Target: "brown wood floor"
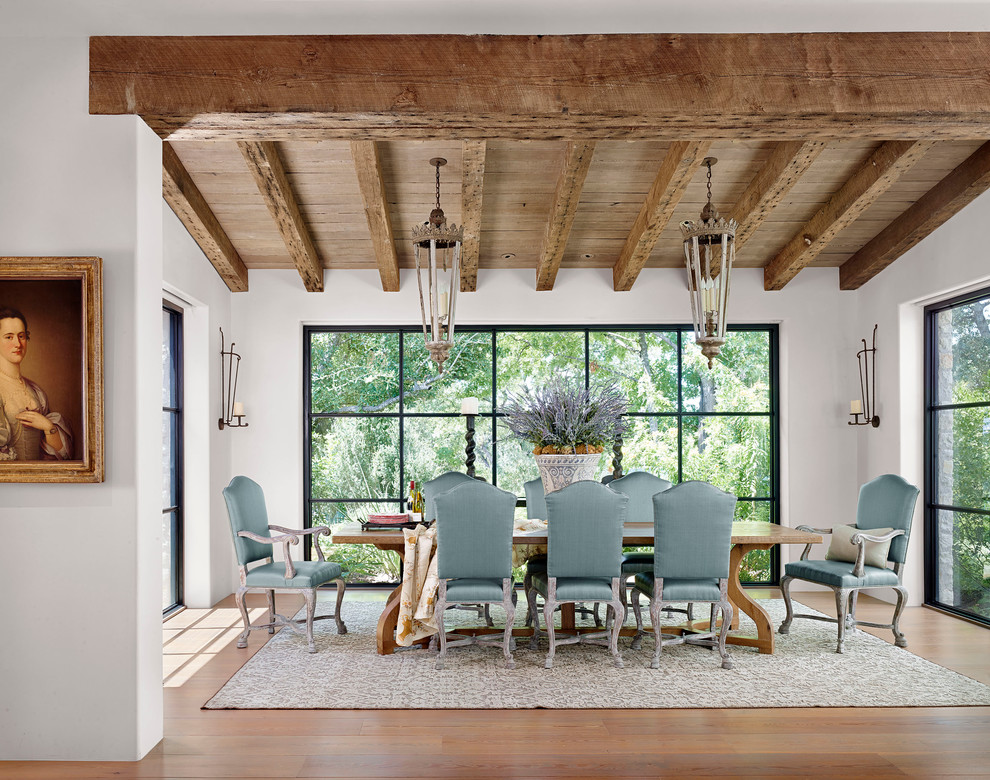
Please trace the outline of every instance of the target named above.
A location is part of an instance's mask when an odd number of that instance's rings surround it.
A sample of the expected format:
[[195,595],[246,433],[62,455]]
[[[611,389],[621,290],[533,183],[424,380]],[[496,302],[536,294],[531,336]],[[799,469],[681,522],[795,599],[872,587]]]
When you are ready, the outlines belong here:
[[[247,651],[234,647],[238,618],[230,598],[210,610],[186,610],[165,623],[165,738],[141,762],[0,762],[0,778],[302,778],[551,778],[595,778],[692,776],[751,777],[902,777],[990,776],[990,708],[630,710],[300,711],[203,711],[200,707],[269,637],[263,632],[252,632]],[[990,685],[990,630],[920,607],[907,609],[902,624],[913,652]],[[857,610],[862,619],[886,620],[891,607],[865,597]],[[805,604],[834,615],[830,594],[800,594]],[[351,591],[347,598],[382,599],[382,593]],[[850,670],[849,685],[856,685],[855,670]],[[874,632],[889,640],[890,632]]]

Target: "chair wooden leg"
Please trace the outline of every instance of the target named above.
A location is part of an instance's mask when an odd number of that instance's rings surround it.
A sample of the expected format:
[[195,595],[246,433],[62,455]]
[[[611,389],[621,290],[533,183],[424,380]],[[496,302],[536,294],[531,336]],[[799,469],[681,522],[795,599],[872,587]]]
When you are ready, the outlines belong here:
[[659,596],[657,594],[662,592],[662,581],[658,581],[660,584],[659,590],[655,590],[655,594],[650,603],[650,613],[653,626],[655,641],[655,647],[653,657],[651,663],[651,668],[656,669],[660,668],[659,661],[662,648],[662,637],[660,621],[661,603]]
[[243,649],[247,647],[247,640],[250,630],[250,621],[244,598],[247,589],[242,587],[235,592],[235,602],[241,614],[243,620],[244,628],[243,632],[238,637],[236,646]]
[[619,583],[613,580],[613,600],[610,604],[612,615],[612,630],[610,633],[610,648],[614,661],[615,668],[623,668],[624,664],[618,646],[618,641],[619,635],[625,620],[626,609],[624,600],[619,596]]
[[528,604],[529,623],[532,625],[533,631],[529,645],[530,650],[537,650],[540,630],[539,623],[539,615],[536,602],[537,594],[535,588],[530,587],[526,592]]
[[548,653],[545,662],[545,668],[549,669],[552,668],[555,651],[555,631],[553,619],[553,613],[556,607],[556,577],[549,577],[549,583],[548,592],[545,598],[544,607],[544,615],[549,643]]
[[640,599],[640,591],[634,588],[631,598],[632,606],[635,615],[637,631],[630,645],[631,649],[638,650],[641,648],[644,631]]
[[789,589],[791,581],[795,578],[785,575],[780,582],[780,587],[785,604],[786,614],[785,618],[778,629],[778,633],[785,635],[789,633],[790,626],[794,617],[792,604]]
[[[722,622],[718,637],[718,643],[717,648],[722,660],[721,667],[724,669],[732,669],[732,663],[726,648],[726,638],[732,621],[733,609],[731,602],[724,600],[720,605],[722,618]],[[713,604],[712,608],[713,622],[714,622],[715,605]]]
[[341,609],[346,587],[345,581],[341,578],[335,580],[336,584],[337,592],[334,616],[338,635],[343,635],[347,633],[347,629],[341,615]]
[[435,670],[443,670],[447,650],[446,631],[445,632],[444,617],[447,606],[446,599],[446,580],[440,579],[437,598],[435,606],[435,615],[437,616],[439,651],[435,663]]
[[843,654],[844,633],[845,633],[849,591],[846,589],[839,588],[835,590],[835,595],[837,614],[837,624],[838,632],[836,653]]
[[316,591],[314,588],[303,591],[306,609],[306,634],[309,652],[312,653],[317,653],[313,634],[313,619],[315,614],[316,598]]
[[266,596],[268,607],[268,634],[275,634],[275,593],[273,589],[266,590]]
[[852,590],[849,594],[848,610],[846,620],[846,628],[854,628],[856,624],[856,617],[855,617],[857,601],[859,593],[859,590]]
[[906,637],[899,629],[899,622],[901,614],[907,599],[907,588],[900,586],[894,588],[897,595],[897,600],[891,627],[895,638],[895,646],[902,648],[906,648],[908,644]]
[[483,607],[483,616],[486,622],[486,626],[490,628],[494,627],[494,623],[491,617],[490,610],[490,605],[486,603]]
[[506,661],[506,669],[513,669],[515,665],[512,653],[512,632],[515,616],[515,596],[512,585],[512,579],[503,579],[503,605],[506,615],[506,621],[503,636],[503,650]]

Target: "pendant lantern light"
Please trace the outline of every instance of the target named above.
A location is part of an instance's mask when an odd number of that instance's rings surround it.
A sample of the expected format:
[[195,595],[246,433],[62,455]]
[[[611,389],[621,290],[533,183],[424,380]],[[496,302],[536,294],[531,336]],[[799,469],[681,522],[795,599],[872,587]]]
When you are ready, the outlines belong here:
[[731,269],[734,261],[736,221],[722,219],[712,202],[711,169],[718,159],[709,157],[702,162],[707,168],[707,201],[698,221],[683,221],[681,225],[696,344],[700,346],[710,369],[725,342],[726,312],[730,286]]
[[454,322],[456,297],[460,284],[460,258],[463,239],[463,228],[453,224],[449,225],[440,204],[440,167],[448,162],[443,158],[432,158],[429,163],[436,168],[436,204],[427,222],[413,227],[412,232],[425,345],[441,373],[454,339],[455,326]]

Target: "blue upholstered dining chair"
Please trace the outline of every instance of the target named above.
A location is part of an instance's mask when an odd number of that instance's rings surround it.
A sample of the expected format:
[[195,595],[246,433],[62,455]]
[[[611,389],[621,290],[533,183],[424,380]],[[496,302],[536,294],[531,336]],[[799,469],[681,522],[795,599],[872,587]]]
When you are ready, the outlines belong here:
[[[610,648],[616,668],[624,665],[618,647],[618,638],[625,616],[625,607],[620,597],[622,536],[629,498],[597,482],[578,481],[546,496],[548,515],[548,550],[546,571],[533,571],[527,596],[533,624],[532,649],[538,648],[539,618],[536,601],[537,593],[544,597],[544,613],[550,647],[544,664],[551,669],[557,644],[585,643],[606,645]],[[558,605],[567,602],[607,602],[612,631],[579,634],[565,639],[556,639],[553,614]]]
[[[250,630],[267,628],[270,635],[279,626],[286,626],[296,633],[303,633],[298,626],[304,624],[309,652],[316,653],[313,635],[313,620],[335,619],[338,634],[345,634],[347,630],[341,616],[341,608],[346,586],[339,563],[326,561],[318,543],[314,545],[318,561],[292,561],[289,548],[308,536],[330,535],[330,530],[325,527],[295,530],[269,524],[263,489],[255,481],[243,476],[235,476],[223,491],[228,513],[239,568],[240,584],[235,594],[235,600],[243,619],[244,630],[238,637],[237,646],[245,649]],[[275,591],[300,592],[305,599],[306,619],[299,622],[275,613]],[[243,597],[251,591],[265,591],[268,603],[268,622],[252,626]],[[335,613],[314,618],[317,587],[335,581],[337,589]],[[284,560],[275,563],[273,553],[274,544],[281,544]],[[250,563],[265,562],[250,569]],[[274,530],[280,535],[271,535]]]
[[[457,486],[479,481],[462,472],[447,471],[423,484],[422,489],[424,504],[424,522],[428,523],[436,520],[435,500],[437,496]],[[458,604],[450,606],[450,608],[476,612],[479,617],[484,617],[488,626],[493,625],[488,608],[481,604]]]
[[[902,567],[905,561],[912,522],[919,490],[898,475],[884,474],[861,486],[858,502],[855,532],[844,529],[849,537],[849,550],[844,552],[835,544],[835,529],[816,529],[803,525],[796,528],[823,534],[834,534],[826,560],[808,560],[811,544],[806,546],[799,561],[786,564],[781,586],[787,615],[779,628],[779,633],[788,635],[793,618],[798,617],[837,623],[837,653],[843,653],[845,629],[859,625],[892,629],[897,647],[907,647],[907,639],[899,629],[899,620],[908,595],[902,580]],[[795,578],[830,587],[835,595],[837,618],[793,613],[789,586]],[[897,599],[891,624],[878,624],[855,620],[856,598],[862,589],[893,587]]]
[[[654,515],[653,496],[670,488],[670,482],[647,472],[637,471],[606,483],[610,488],[629,497],[629,505],[627,523],[654,523]],[[628,552],[623,555],[621,572],[623,576],[620,592],[624,604],[628,604],[626,588],[627,580],[639,572],[653,572],[654,556],[652,552]],[[692,619],[690,603],[684,611]]]
[[547,517],[547,509],[544,491],[544,486],[541,478],[538,478],[525,482],[523,486],[525,494],[527,517],[530,519],[540,519],[545,521]]
[[499,644],[499,640],[488,640],[482,637],[463,637],[449,642],[445,632],[444,613],[449,605],[467,603],[488,605],[501,602],[506,614],[506,622],[501,641],[507,668],[514,668],[511,644],[515,610],[515,596],[512,572],[512,541],[516,496],[487,483],[471,480],[435,497],[439,588],[435,611],[438,627],[439,652],[435,667],[442,670],[448,646],[467,644]]
[[[653,496],[655,545],[653,571],[635,574],[632,597],[637,623],[637,634],[633,642],[635,648],[640,647],[644,633],[639,599],[641,594],[650,598],[650,614],[656,643],[651,667],[657,669],[663,646],[679,644],[696,644],[708,647],[717,647],[724,670],[733,667],[724,644],[734,609],[728,599],[732,526],[736,497],[704,482],[686,481]],[[707,602],[714,605],[708,633],[662,634],[659,614],[670,601]],[[714,606],[721,611],[721,625],[716,638]]]

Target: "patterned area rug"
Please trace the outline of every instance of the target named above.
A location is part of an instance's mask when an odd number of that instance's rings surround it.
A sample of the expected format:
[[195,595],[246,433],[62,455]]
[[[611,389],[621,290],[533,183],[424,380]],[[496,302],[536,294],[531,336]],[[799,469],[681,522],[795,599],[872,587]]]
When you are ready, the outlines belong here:
[[[538,651],[528,650],[528,639],[517,642],[515,670],[505,669],[501,648],[472,646],[449,649],[444,671],[434,671],[434,652],[414,648],[384,657],[375,653],[375,628],[382,606],[379,602],[345,602],[343,612],[349,633],[338,637],[330,620],[316,623],[317,654],[308,654],[304,638],[282,629],[223,686],[203,709],[447,709],[588,708],[699,708],[964,706],[990,705],[990,688],[859,630],[848,633],[843,656],[835,653],[835,625],[796,619],[788,636],[777,635],[777,653],[764,656],[749,648],[730,648],[734,669],[721,670],[717,653],[698,646],[679,645],[663,649],[660,670],[649,669],[654,643],[649,636],[639,651],[630,650],[628,637],[620,639],[625,669],[614,669],[607,648],[588,645],[559,646],[551,671],[543,668],[547,645],[545,636]],[[762,601],[777,626],[784,615],[782,600]],[[448,611],[449,622],[475,620],[470,613]],[[744,615],[740,631],[752,633],[752,625]],[[500,608],[492,608],[497,626],[502,616]]]

